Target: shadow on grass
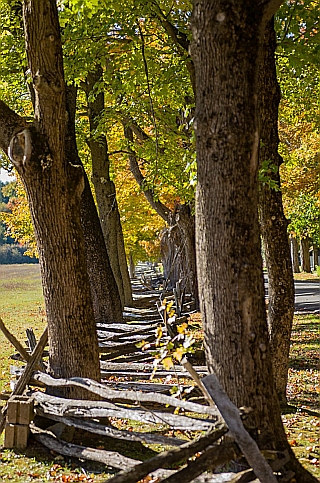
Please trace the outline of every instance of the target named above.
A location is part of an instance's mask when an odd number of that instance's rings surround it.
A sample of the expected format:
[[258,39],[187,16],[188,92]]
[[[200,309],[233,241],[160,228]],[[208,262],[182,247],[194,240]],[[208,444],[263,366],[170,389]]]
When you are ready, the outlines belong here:
[[[316,417],[320,418],[320,412],[315,411],[310,409],[298,407],[299,406],[294,406],[289,404],[281,408],[281,414],[284,415],[292,414],[297,413],[305,413],[309,415],[309,416]],[[306,404],[310,403],[308,402],[310,401],[305,401]]]

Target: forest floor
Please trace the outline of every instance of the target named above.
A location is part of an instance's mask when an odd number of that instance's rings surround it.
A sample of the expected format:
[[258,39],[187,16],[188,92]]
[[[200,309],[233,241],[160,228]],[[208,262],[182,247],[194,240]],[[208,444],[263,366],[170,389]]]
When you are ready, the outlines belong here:
[[[288,407],[283,413],[283,420],[291,446],[303,465],[313,474],[320,479],[320,411],[319,407],[320,391],[320,369],[319,365],[320,337],[320,315],[296,315],[293,328],[288,389]],[[25,483],[31,482],[38,483],[46,481],[54,482],[72,482],[79,481],[100,483],[112,475],[102,465],[63,457],[47,450],[39,444],[32,440],[26,450],[22,451],[3,449],[3,434],[0,440],[0,482]],[[23,343],[26,329],[32,327],[38,340],[45,326],[45,317],[38,265],[0,265],[0,316],[10,331]],[[19,365],[9,357],[16,351],[0,332],[0,393],[10,393],[10,364]],[[147,451],[143,444],[130,444],[123,448],[127,456],[139,459],[146,459],[163,448],[149,445]],[[191,328],[201,336],[201,326],[200,317],[194,316],[190,322]],[[114,441],[100,440],[101,448],[117,450]],[[131,421],[123,421],[122,430],[133,425]]]

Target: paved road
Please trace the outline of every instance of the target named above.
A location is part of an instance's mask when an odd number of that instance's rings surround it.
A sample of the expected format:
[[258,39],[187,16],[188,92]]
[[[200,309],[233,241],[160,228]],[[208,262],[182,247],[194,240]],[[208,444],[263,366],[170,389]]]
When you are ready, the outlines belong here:
[[320,283],[317,281],[308,281],[310,282],[302,281],[295,281],[295,310],[298,312],[305,312],[320,313]]
[[[303,313],[315,313],[320,314],[320,283],[317,281],[295,281],[295,311]],[[267,281],[265,278],[266,284],[266,294],[267,292]]]

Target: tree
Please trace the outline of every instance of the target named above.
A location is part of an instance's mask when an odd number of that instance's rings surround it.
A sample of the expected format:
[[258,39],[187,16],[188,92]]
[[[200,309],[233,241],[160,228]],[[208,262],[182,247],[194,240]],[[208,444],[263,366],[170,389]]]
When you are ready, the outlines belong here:
[[259,143],[258,96],[258,74],[265,27],[282,1],[219,1],[195,0],[192,27],[193,37],[192,54],[195,66],[197,91],[195,128],[197,147],[198,177],[196,215],[197,256],[200,298],[205,336],[206,358],[209,371],[217,375],[232,401],[238,406],[251,406],[254,410],[247,421],[261,448],[288,449],[291,457],[290,463],[303,482],[316,481],[311,475],[303,470],[295,459],[287,441],[281,421],[279,405],[274,386],[265,308],[258,212],[258,184],[257,180]]
[[[96,210],[89,183],[85,175],[85,186],[81,199],[81,221],[84,237],[86,258],[95,318],[97,322],[113,322],[122,320],[122,309],[119,296],[110,265],[104,242],[99,219]],[[1,22],[4,28],[1,34],[5,47],[7,43],[14,55],[8,58],[2,79],[5,96],[8,92],[8,82],[13,83],[13,92],[17,91],[18,95],[17,99],[13,98],[10,103],[18,112],[22,111],[28,118],[32,118],[32,109],[35,103],[35,92],[29,77],[20,76],[28,69],[25,65],[25,53],[22,49],[21,42],[22,32],[22,6],[20,2],[7,2],[3,0],[6,15],[1,15]],[[14,237],[23,243],[28,243],[28,251],[33,250],[35,243],[27,202],[21,189],[20,196],[13,208],[11,216],[5,216],[7,225]],[[75,125],[77,90],[70,81],[67,90],[67,107],[68,113],[66,151],[67,161],[74,165],[81,165],[76,142]],[[16,68],[16,64],[20,64],[20,72]]]
[[287,229],[288,223],[283,211],[282,196],[280,185],[280,167],[283,161],[278,151],[279,140],[278,133],[278,108],[280,100],[280,90],[277,78],[275,59],[276,37],[273,19],[268,21],[265,31],[259,77],[259,90],[260,94],[259,103],[261,132],[260,137],[260,167],[266,166],[268,181],[261,183],[259,197],[260,219],[261,232],[264,244],[266,262],[268,273],[268,321],[271,353],[276,390],[281,404],[286,405],[286,390],[288,375],[290,343],[294,311],[294,286],[291,259]]
[[298,240],[304,248],[301,252],[301,257],[305,270],[310,271],[309,246],[311,242],[315,252],[319,243],[319,153],[320,140],[318,131],[319,119],[319,54],[319,15],[317,3],[311,0],[299,1],[291,2],[284,2],[276,17],[276,24],[278,45],[277,54],[277,62],[282,94],[279,122],[281,144],[280,148],[284,163],[281,168],[282,189],[285,212],[290,221],[288,229],[291,235],[291,245],[295,272],[299,272],[298,253]]
[[[103,95],[105,99],[105,108],[95,120],[96,126],[91,136],[90,144],[103,138],[109,140],[111,127],[118,123],[117,145],[111,147],[118,153],[126,151],[125,143],[119,132],[124,121],[131,117],[148,137],[142,141],[135,137],[134,146],[138,162],[143,173],[145,191],[153,192],[154,200],[161,199],[171,212],[174,206],[173,199],[186,212],[190,212],[190,219],[183,229],[181,218],[179,228],[175,215],[170,218],[173,232],[181,233],[194,223],[193,201],[194,191],[188,182],[189,174],[185,169],[194,155],[194,145],[190,140],[192,115],[183,116],[193,102],[192,91],[188,77],[192,63],[187,53],[188,35],[187,19],[190,12],[188,4],[185,12],[179,8],[172,10],[169,4],[161,7],[171,13],[164,22],[164,14],[155,3],[137,6],[130,3],[120,10],[116,2],[108,2],[103,9],[89,2],[64,2],[59,14],[61,19],[67,80],[82,86],[98,65],[103,66],[103,74],[89,95],[88,101],[91,105]],[[186,267],[196,265],[193,250],[182,256],[184,272],[179,272],[173,283],[186,273]],[[109,211],[101,202],[101,197],[97,191],[97,198],[100,208],[101,219],[107,220]],[[180,246],[169,247],[171,252],[184,253],[184,242],[181,236],[175,240]],[[192,280],[193,269],[187,276],[187,291],[195,292],[196,281]],[[112,163],[110,171],[110,188],[115,178],[116,165]],[[96,187],[101,188],[96,180],[109,177],[97,172],[94,176]],[[171,192],[170,204],[166,203],[163,194]],[[12,39],[4,35],[5,45],[12,45]],[[71,10],[71,4],[76,4],[75,11]],[[80,110],[83,119],[83,109],[81,105]],[[82,147],[85,140],[82,133]],[[175,31],[176,25],[180,31]],[[119,157],[109,157],[113,160]]]
[[100,372],[97,337],[92,305],[89,280],[86,268],[85,249],[80,218],[80,200],[84,185],[82,168],[71,165],[65,155],[66,123],[66,99],[61,44],[57,8],[55,0],[27,0],[23,5],[23,15],[27,57],[35,92],[35,109],[34,124],[28,124],[2,101],[0,103],[0,146],[7,153],[14,164],[24,184],[28,198],[37,242],[48,322],[51,372],[57,377],[84,376],[99,380]]
[[[95,321],[101,323],[107,323],[117,322],[122,320],[122,305],[116,281],[109,261],[109,257],[101,225],[91,190],[90,183],[84,170],[84,189],[81,197],[80,212],[80,216],[85,245],[86,263],[90,284]],[[77,95],[77,88],[73,85],[69,85],[66,89],[67,106],[68,117],[66,139],[66,157],[73,165],[83,168],[78,152],[76,138],[75,124]]]
[[19,178],[15,183],[15,195],[10,200],[7,212],[1,214],[1,220],[5,223],[6,231],[11,237],[27,247],[26,254],[32,257],[37,257],[36,244],[28,204],[23,186]]
[[86,93],[88,108],[88,115],[91,134],[89,143],[92,161],[92,176],[97,202],[99,208],[100,220],[103,231],[112,270],[116,280],[123,307],[132,304],[132,289],[128,271],[122,230],[116,195],[115,183],[110,179],[110,161],[108,151],[107,139],[104,134],[97,135],[100,119],[104,111],[105,103],[105,99],[104,92],[95,92],[94,89],[97,83],[102,81],[102,76],[103,72],[102,68],[99,64],[93,72],[89,72],[86,78],[86,81],[81,84]]
[[[138,4],[128,2],[120,11],[117,2],[106,2],[104,7],[95,5],[87,1],[74,1],[77,14],[83,21],[76,24],[76,29],[70,27],[69,40],[66,44],[66,50],[73,53],[79,65],[84,66],[81,76],[87,68],[89,74],[86,78],[92,77],[93,66],[88,66],[88,48],[92,52],[98,64],[104,66],[100,81],[96,83],[93,93],[89,94],[88,102],[93,108],[93,100],[104,94],[106,107],[96,120],[95,138],[101,140],[107,132],[108,143],[110,147],[110,132],[115,124],[121,125],[129,146],[126,146],[122,137],[118,135],[117,146],[111,145],[117,153],[130,151],[129,158],[132,173],[149,203],[174,231],[183,235],[173,239],[179,246],[173,244],[169,251],[183,254],[184,263],[180,264],[184,270],[173,281],[173,275],[177,271],[167,270],[173,286],[179,277],[186,280],[186,291],[194,293],[197,300],[195,261],[194,250],[188,250],[193,243],[194,235],[189,229],[194,222],[194,212],[187,206],[194,196],[193,189],[189,185],[188,174],[185,168],[195,148],[190,141],[191,129],[187,118],[182,115],[189,104],[193,102],[188,70],[191,61],[184,49],[183,57],[172,43],[173,23],[169,34],[156,19],[163,15],[155,3]],[[172,191],[172,195],[185,214],[190,214],[190,219],[185,223],[187,216],[179,217],[167,215],[178,213],[163,201],[163,193]],[[174,23],[188,32],[186,20],[189,13],[178,8],[171,10],[170,15],[174,17]],[[84,29],[86,34],[85,40],[79,42],[79,34],[84,22],[89,26]],[[99,19],[104,18],[103,27],[94,20],[92,12],[99,13]],[[100,216],[106,220],[109,210],[100,210]],[[191,233],[192,239],[185,245],[185,233]],[[187,37],[184,31],[182,36],[178,31],[178,38]],[[74,49],[74,38],[77,38],[77,49]],[[68,26],[64,33],[66,39],[68,34]],[[170,23],[167,16],[166,28]],[[187,244],[188,251],[184,252]]]
[[198,287],[196,270],[195,249],[195,238],[194,217],[190,205],[184,204],[176,203],[173,211],[159,199],[155,194],[154,190],[148,186],[148,183],[140,168],[135,150],[133,149],[134,133],[139,140],[145,140],[149,138],[140,128],[128,120],[124,125],[124,132],[128,143],[130,170],[151,206],[163,219],[170,227],[163,230],[161,237],[161,252],[165,278],[175,288],[177,282],[181,279],[182,283],[182,290],[193,295],[195,308],[199,308]]

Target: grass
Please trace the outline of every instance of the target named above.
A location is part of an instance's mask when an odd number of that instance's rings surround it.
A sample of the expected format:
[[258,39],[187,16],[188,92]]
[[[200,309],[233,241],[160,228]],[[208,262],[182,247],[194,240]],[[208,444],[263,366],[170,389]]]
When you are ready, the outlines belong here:
[[[44,305],[38,265],[30,264],[21,265],[0,265],[0,315],[7,327],[22,344],[26,337],[26,328],[33,328],[38,340],[45,326],[45,318]],[[0,331],[0,345],[1,349],[0,358],[0,392],[6,391],[10,391],[9,358],[13,353],[13,349],[11,345]]]
[[[289,374],[288,393],[289,406],[283,415],[283,420],[290,443],[294,451],[305,467],[316,476],[320,478],[320,464],[319,435],[320,431],[319,408],[320,387],[319,382],[319,359],[320,317],[313,315],[300,315],[295,317]],[[25,451],[9,450],[1,448],[3,437],[0,442],[0,481],[16,483],[39,483],[44,481],[59,482],[67,482],[82,481],[94,483],[100,483],[110,476],[104,465],[95,463],[75,461],[48,451],[33,440]],[[10,331],[23,343],[26,328],[33,328],[37,338],[39,338],[45,326],[44,306],[38,265],[0,265],[0,316]],[[19,364],[9,358],[16,351],[0,332],[0,392],[10,392],[10,366]],[[154,451],[161,451],[160,447],[150,447],[148,451],[143,445],[138,444],[133,447],[131,443],[125,450],[132,457],[143,460]],[[95,442],[95,446],[115,451],[115,440],[99,438]],[[200,334],[200,318],[194,315],[191,325],[196,332]],[[133,423],[128,421],[122,423],[130,427]]]
[[312,315],[296,315],[292,336],[292,341],[289,373],[288,394],[289,407],[283,416],[283,420],[289,441],[295,453],[305,467],[313,474],[319,478],[320,476],[320,413],[319,409],[320,391],[320,367],[319,363],[320,345],[320,317]]

